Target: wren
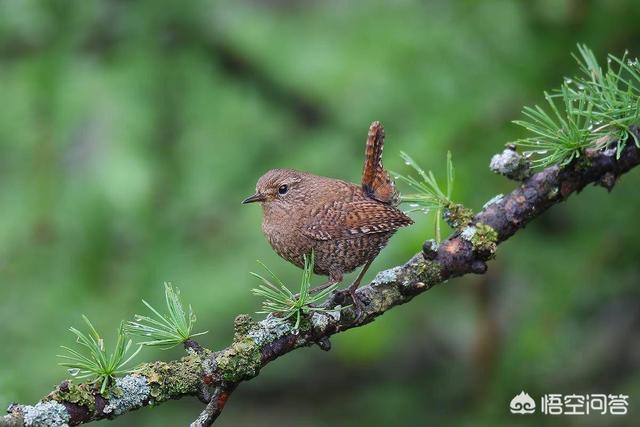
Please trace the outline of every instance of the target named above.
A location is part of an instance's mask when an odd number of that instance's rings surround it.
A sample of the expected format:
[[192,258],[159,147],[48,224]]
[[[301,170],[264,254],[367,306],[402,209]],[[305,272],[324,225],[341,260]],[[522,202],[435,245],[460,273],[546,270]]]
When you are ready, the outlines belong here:
[[382,125],[378,121],[371,123],[366,144],[364,168],[361,185],[289,169],[272,169],[258,179],[255,194],[245,199],[242,204],[259,202],[263,209],[262,231],[277,254],[300,268],[304,267],[304,256],[313,252],[315,256],[314,273],[328,276],[328,281],[311,291],[318,291],[341,281],[344,274],[364,266],[348,290],[354,302],[359,305],[354,294],[368,268],[395,232],[401,227],[410,225],[414,222],[396,207],[399,202],[399,195],[392,180],[382,164],[384,133]]

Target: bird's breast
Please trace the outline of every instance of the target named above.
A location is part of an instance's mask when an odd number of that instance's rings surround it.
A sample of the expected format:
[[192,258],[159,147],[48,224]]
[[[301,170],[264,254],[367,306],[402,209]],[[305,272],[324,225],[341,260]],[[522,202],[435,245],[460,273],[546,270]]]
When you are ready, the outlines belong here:
[[304,263],[303,256],[311,251],[311,243],[309,239],[300,232],[300,226],[298,222],[308,214],[300,209],[279,207],[274,209],[265,209],[262,225],[262,230],[269,243],[277,254],[283,258],[302,268]]

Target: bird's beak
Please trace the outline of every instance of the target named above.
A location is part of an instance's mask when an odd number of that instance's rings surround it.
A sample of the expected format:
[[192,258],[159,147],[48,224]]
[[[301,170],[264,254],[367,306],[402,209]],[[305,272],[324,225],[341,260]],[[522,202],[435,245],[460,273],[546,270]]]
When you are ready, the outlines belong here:
[[265,201],[265,196],[259,193],[257,193],[253,195],[249,197],[248,197],[242,201],[242,204],[245,204],[257,202],[261,202]]

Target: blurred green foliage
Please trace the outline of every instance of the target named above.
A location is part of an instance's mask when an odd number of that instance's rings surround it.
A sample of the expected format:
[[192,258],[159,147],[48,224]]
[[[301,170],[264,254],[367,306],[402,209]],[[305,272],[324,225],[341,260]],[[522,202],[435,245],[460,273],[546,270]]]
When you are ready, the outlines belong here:
[[[637,0],[443,1],[166,1],[0,1],[0,245],[0,407],[12,401],[34,402],[67,375],[55,358],[59,345],[72,343],[67,328],[88,312],[99,330],[111,330],[141,308],[140,298],[160,304],[165,280],[175,282],[198,313],[199,328],[216,331],[202,338],[203,344],[218,349],[229,343],[234,315],[259,310],[259,300],[250,294],[255,258],[263,261],[288,283],[296,283],[301,271],[276,257],[261,234],[259,208],[239,205],[261,174],[271,167],[290,167],[358,182],[367,128],[371,120],[381,120],[387,129],[386,166],[405,173],[399,150],[408,151],[422,167],[444,174],[443,156],[449,148],[456,160],[456,193],[453,197],[477,209],[495,194],[509,191],[515,184],[488,172],[488,159],[508,141],[524,136],[511,122],[523,106],[543,102],[542,90],[557,87],[565,75],[576,74],[576,65],[570,55],[579,41],[588,44],[602,61],[606,53],[640,55],[640,4]],[[486,277],[456,279],[365,327],[335,337],[330,354],[313,349],[296,352],[268,366],[258,378],[238,388],[218,424],[222,426],[251,425],[309,426],[462,424],[469,425],[531,424],[636,425],[639,401],[640,247],[638,172],[625,176],[611,194],[592,188],[549,212],[501,248]],[[630,393],[631,415],[622,418],[516,417],[508,414],[509,400],[523,389],[531,393]],[[123,416],[114,425],[185,425],[200,411],[201,403],[187,399]],[[367,275],[407,260],[432,233],[431,222],[418,215],[416,226],[399,231]],[[139,359],[179,357],[179,348],[166,352],[144,349]]]

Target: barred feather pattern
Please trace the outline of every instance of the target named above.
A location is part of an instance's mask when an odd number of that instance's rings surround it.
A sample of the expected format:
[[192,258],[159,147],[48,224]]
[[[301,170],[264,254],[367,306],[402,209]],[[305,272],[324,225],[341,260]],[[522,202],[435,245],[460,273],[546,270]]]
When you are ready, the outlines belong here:
[[343,275],[372,261],[398,229],[414,222],[397,208],[398,194],[393,183],[381,162],[384,143],[384,131],[380,122],[372,122],[368,133],[362,182],[360,186],[343,180],[324,177],[289,169],[273,169],[264,174],[258,181],[255,195],[244,201],[260,201],[263,209],[262,230],[270,244],[278,255],[301,268],[304,266],[304,256],[314,250],[315,256],[314,273],[330,276],[331,280],[340,281]]
[[399,196],[394,183],[389,174],[384,168],[382,161],[382,157],[384,145],[384,129],[380,122],[374,121],[370,126],[366,143],[365,154],[365,160],[363,169],[362,184],[363,191],[371,198],[383,203],[397,206],[399,202]]
[[[393,234],[400,228],[414,223],[411,219],[395,207],[370,198],[361,187],[346,181],[318,176],[288,169],[276,169],[268,172],[258,181],[257,192],[268,195],[262,204],[264,212],[262,229],[270,244],[278,255],[299,267],[304,266],[304,255],[314,251],[316,264],[314,270],[317,274],[326,275],[336,279],[375,258]],[[281,195],[276,192],[283,184],[288,186],[287,194]]]

